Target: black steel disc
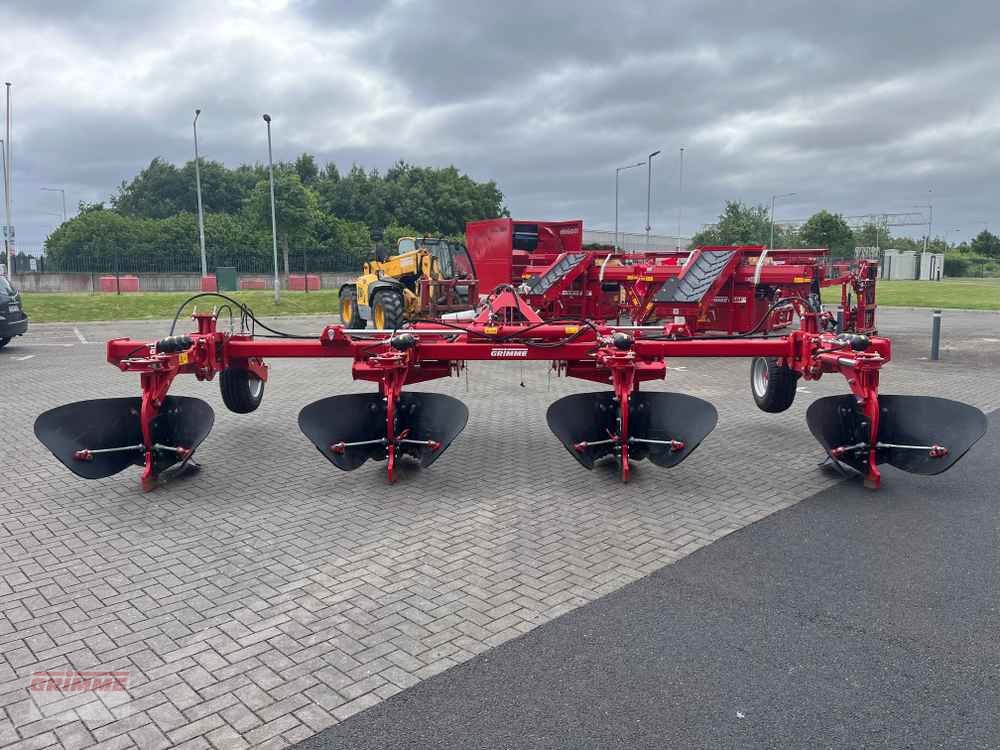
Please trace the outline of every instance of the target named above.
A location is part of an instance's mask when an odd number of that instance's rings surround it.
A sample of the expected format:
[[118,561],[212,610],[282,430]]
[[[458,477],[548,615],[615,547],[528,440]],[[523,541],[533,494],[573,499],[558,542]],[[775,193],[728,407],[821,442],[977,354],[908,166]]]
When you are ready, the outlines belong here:
[[[633,438],[683,442],[684,447],[676,452],[667,445],[632,443],[628,449],[633,461],[648,458],[657,465],[668,468],[681,463],[714,428],[717,422],[717,410],[709,402],[685,394],[640,391],[632,394],[629,400],[629,433]],[[574,394],[561,398],[549,406],[546,417],[550,428],[574,458],[586,468],[592,469],[596,460],[615,454],[615,444],[601,442],[618,433],[618,406],[611,391]],[[574,447],[583,442],[589,443],[581,451]]]
[[958,401],[934,397],[889,395],[879,397],[880,416],[879,429],[879,442],[894,444],[927,446],[936,444],[947,448],[947,454],[937,457],[924,450],[880,449],[877,453],[878,459],[907,472],[925,475],[939,474],[950,468],[986,433],[988,422],[984,413],[977,408]]
[[[358,446],[349,446],[339,453],[331,448],[334,444],[379,441],[386,437],[386,408],[382,396],[376,393],[332,396],[309,404],[300,411],[298,422],[301,430],[325,457],[340,469],[348,471],[358,468],[368,460],[384,460],[387,456],[385,443],[380,442]],[[434,440],[442,446],[436,451],[429,447],[401,444],[399,452],[415,456],[424,467],[430,466],[462,431],[468,420],[468,409],[463,402],[441,393],[403,392],[399,399],[396,411],[396,436],[408,429],[407,438],[415,440]]]
[[[877,442],[896,445],[929,446],[940,445],[948,450],[944,455],[933,456],[929,450],[900,448],[877,448],[876,463],[887,463],[907,472],[925,475],[939,474],[954,465],[987,431],[987,419],[981,410],[963,403],[943,398],[920,396],[880,395]],[[811,431],[831,456],[834,448],[869,442],[869,425],[854,395],[819,398],[807,409],[807,422]],[[834,459],[862,474],[867,474],[867,449],[845,452]]]
[[[125,397],[82,401],[64,405],[45,412],[36,419],[34,429],[36,436],[62,464],[82,478],[95,479],[111,476],[131,465],[144,465],[144,452],[139,450],[94,455],[91,460],[80,460],[74,457],[78,451],[136,446],[143,443],[140,421],[141,397]],[[151,433],[154,443],[194,450],[210,432],[214,422],[214,413],[210,405],[197,398],[168,396],[153,421]],[[174,452],[154,451],[154,471],[158,473],[180,461]]]
[[644,449],[644,456],[656,465],[666,468],[676,466],[689,456],[716,426],[718,418],[717,410],[712,404],[702,399],[685,394],[664,392],[641,391],[633,394],[630,399],[630,434],[636,438],[681,441],[684,445],[683,449],[674,451],[669,446],[653,444],[632,444],[629,454],[639,458],[635,451],[640,447]]

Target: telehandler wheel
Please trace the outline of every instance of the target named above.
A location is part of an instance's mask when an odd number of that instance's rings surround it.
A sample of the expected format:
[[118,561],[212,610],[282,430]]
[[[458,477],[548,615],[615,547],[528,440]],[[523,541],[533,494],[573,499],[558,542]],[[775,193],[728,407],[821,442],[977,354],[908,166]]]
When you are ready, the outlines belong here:
[[364,329],[366,326],[366,322],[361,316],[358,308],[357,299],[357,291],[353,288],[346,288],[342,293],[339,300],[341,321],[347,328],[354,329]]
[[797,384],[800,374],[784,365],[779,364],[777,358],[771,357],[757,357],[752,360],[751,367],[751,389],[756,405],[765,412],[776,413],[784,411],[792,405],[796,394]]
[[227,408],[234,413],[249,413],[255,411],[259,406],[263,398],[265,382],[247,369],[231,367],[221,372],[219,379],[221,396]]
[[403,325],[405,321],[403,300],[401,295],[394,291],[382,290],[375,293],[372,304],[372,318],[375,329],[395,330]]

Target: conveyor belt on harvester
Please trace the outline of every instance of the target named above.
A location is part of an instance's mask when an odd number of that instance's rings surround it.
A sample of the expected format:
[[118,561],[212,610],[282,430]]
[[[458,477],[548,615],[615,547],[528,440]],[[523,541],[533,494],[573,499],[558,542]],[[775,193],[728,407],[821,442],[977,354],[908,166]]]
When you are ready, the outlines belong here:
[[587,257],[587,253],[566,253],[549,267],[543,274],[526,280],[531,294],[543,294],[572,271]]
[[665,282],[654,298],[655,302],[680,303],[700,303],[733,258],[735,252],[727,250],[704,250],[691,259],[679,277],[671,279]]

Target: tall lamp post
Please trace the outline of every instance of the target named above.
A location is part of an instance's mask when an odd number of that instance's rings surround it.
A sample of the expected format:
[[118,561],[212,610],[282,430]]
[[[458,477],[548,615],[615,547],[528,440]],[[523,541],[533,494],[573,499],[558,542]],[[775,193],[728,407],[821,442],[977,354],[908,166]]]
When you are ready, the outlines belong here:
[[616,168],[615,187],[615,233],[614,244],[616,251],[620,250],[619,241],[619,177],[621,172],[630,169],[644,165],[646,162],[638,162],[633,164],[622,166]]
[[929,203],[927,204],[918,204],[913,207],[922,208],[926,208],[928,212],[927,234],[925,237],[923,251],[927,252],[932,229],[933,213],[933,205]]
[[773,249],[774,239],[774,209],[776,200],[791,197],[798,194],[795,192],[789,192],[789,193],[773,195],[771,196],[770,225],[770,239],[768,249]]
[[647,158],[648,171],[647,180],[647,207],[646,236],[646,251],[648,249],[651,226],[650,218],[651,198],[651,187],[652,161],[655,156],[662,152],[658,149],[657,151],[650,153]]
[[6,228],[5,239],[7,254],[7,275],[9,279],[13,277],[15,251],[14,231],[12,224],[12,151],[10,135],[11,121],[11,83],[6,81],[6,105],[5,122],[6,126],[4,146],[4,183]]
[[67,214],[66,201],[65,190],[61,188],[43,187],[41,189],[42,191],[57,192],[61,194],[62,204],[62,215],[64,224],[67,220]]
[[195,162],[197,203],[198,209],[199,235],[201,259],[201,272],[202,278],[207,277],[207,270],[206,253],[202,197],[200,181],[200,162],[198,150],[197,121],[201,110],[196,108],[193,123]]
[[[0,179],[2,179],[4,195],[4,205],[6,206],[7,187],[8,183],[7,178],[6,141],[0,137]],[[8,271],[7,266],[7,226],[6,222],[10,220],[4,217],[2,228],[3,249],[2,247],[3,256],[0,260],[0,265],[8,277],[12,277],[12,272]]]
[[679,179],[678,196],[678,216],[677,225],[676,250],[680,250],[681,229],[682,207],[683,177],[684,157],[684,147],[680,147]]
[[770,240],[768,246],[758,258],[757,264],[754,276],[754,286],[758,284],[766,256],[773,247],[774,241],[774,212],[775,200],[790,197],[797,195],[796,191],[790,193],[771,195],[770,223]]
[[264,113],[263,118],[266,123],[267,131],[269,172],[270,193],[272,228],[273,259],[274,267],[274,297],[276,305],[280,303],[280,285],[278,267],[275,200],[274,189],[273,164],[271,140],[271,115]]

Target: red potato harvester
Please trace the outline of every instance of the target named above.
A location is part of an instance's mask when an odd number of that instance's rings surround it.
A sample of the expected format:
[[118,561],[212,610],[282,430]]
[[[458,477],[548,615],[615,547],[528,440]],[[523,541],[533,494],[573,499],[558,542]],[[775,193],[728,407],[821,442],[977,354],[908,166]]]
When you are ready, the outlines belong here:
[[[647,459],[663,468],[677,465],[695,450],[717,424],[717,411],[709,402],[685,394],[640,390],[641,382],[665,379],[668,357],[751,357],[751,394],[762,411],[780,412],[792,405],[798,380],[841,374],[850,393],[816,400],[807,411],[808,426],[836,465],[878,488],[882,462],[916,474],[937,474],[951,467],[986,433],[986,415],[972,406],[943,398],[879,394],[879,372],[891,358],[891,343],[875,329],[877,267],[870,261],[831,261],[826,250],[772,250],[759,246],[695,248],[692,252],[624,253],[609,247],[583,248],[581,222],[528,222],[500,219],[468,224],[467,242],[479,289],[494,289],[467,310],[409,322],[395,330],[352,329],[330,324],[314,336],[289,335],[261,324],[246,305],[214,292],[190,298],[220,297],[240,313],[239,330],[220,331],[218,311],[193,313],[196,331],[155,341],[116,339],[107,342],[107,360],[123,371],[140,375],[141,396],[76,402],[44,412],[35,422],[36,436],[76,475],[92,479],[110,476],[133,464],[142,467],[141,484],[147,490],[192,465],[192,454],[212,429],[214,410],[200,399],[167,395],[178,374],[219,381],[224,404],[233,412],[250,413],[260,405],[269,373],[264,359],[280,357],[350,358],[353,378],[377,383],[377,393],[330,396],[303,407],[299,415],[300,430],[338,469],[355,470],[369,459],[386,461],[390,482],[401,455],[430,466],[467,425],[468,408],[448,395],[404,390],[404,386],[459,374],[467,361],[549,361],[556,373],[608,385],[611,389],[567,396],[550,405],[547,423],[572,456],[588,470],[605,457],[616,461],[626,482],[632,461]],[[451,281],[419,279],[415,291],[430,304]],[[821,308],[820,288],[841,287],[837,317]]]

